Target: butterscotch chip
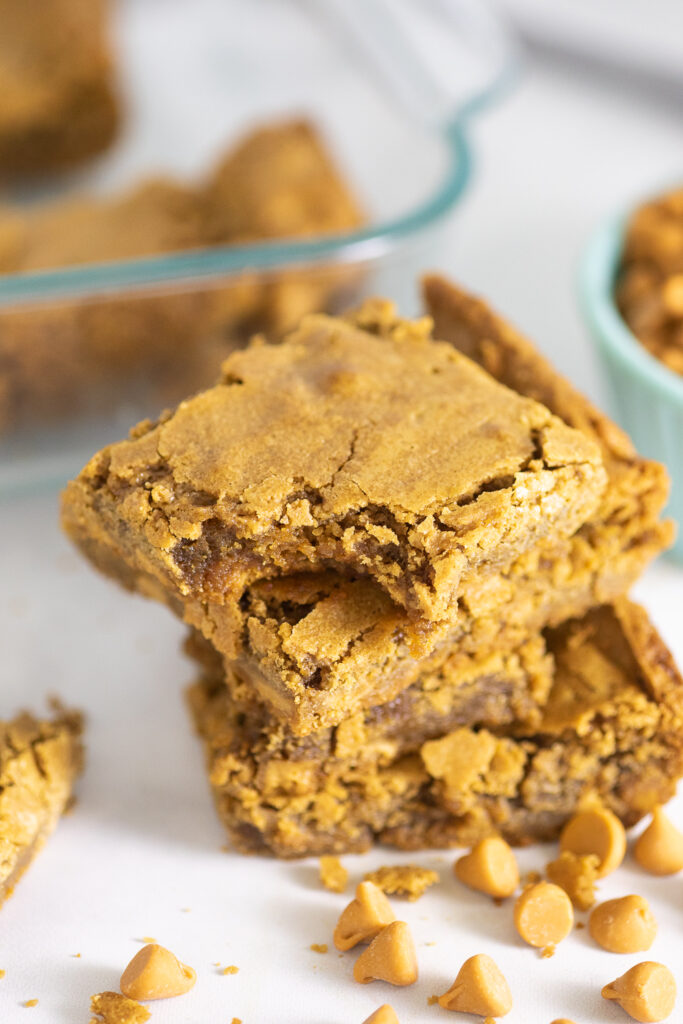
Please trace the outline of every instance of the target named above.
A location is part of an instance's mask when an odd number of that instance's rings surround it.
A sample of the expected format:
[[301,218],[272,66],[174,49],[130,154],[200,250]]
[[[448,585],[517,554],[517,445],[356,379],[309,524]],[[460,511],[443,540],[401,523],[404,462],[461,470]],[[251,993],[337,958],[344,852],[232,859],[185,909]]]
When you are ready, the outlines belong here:
[[488,837],[476,844],[470,852],[456,861],[454,865],[454,873],[459,880],[470,887],[493,897],[501,899],[511,896],[519,884],[519,871],[515,857],[508,843],[500,837]]
[[342,913],[335,928],[333,939],[336,948],[341,951],[349,950],[359,943],[369,942],[377,936],[382,929],[395,920],[395,915],[386,896],[374,883],[366,881],[358,885],[355,897]]
[[421,897],[428,887],[439,881],[439,875],[433,870],[422,868],[416,865],[410,864],[401,866],[385,866],[368,873],[364,877],[366,881],[374,882],[384,893],[405,897],[410,901],[414,901]]
[[398,1018],[392,1007],[388,1004],[383,1004],[366,1019],[362,1024],[399,1024]]
[[616,953],[633,953],[648,950],[651,946],[657,934],[657,923],[646,899],[638,895],[629,895],[624,897],[606,901],[594,909],[589,918],[589,931],[592,938],[606,950]]
[[576,1023],[572,1021],[567,1018],[558,1018],[551,1022],[551,1024],[574,1024]]
[[33,998],[25,1001],[23,1005],[27,1008],[32,1008],[38,1005],[39,1000],[37,998]]
[[478,1015],[499,1017],[508,1014],[512,1007],[512,996],[506,979],[492,958],[484,954],[477,954],[464,962],[451,988],[438,998],[440,1007],[448,1010]]
[[383,929],[373,940],[367,949],[362,952],[354,966],[354,978],[358,983],[366,984],[375,980],[381,980],[397,986],[406,986],[414,983],[418,976],[417,959],[413,940],[408,926],[405,922],[394,921]]
[[677,873],[683,869],[683,834],[673,826],[661,807],[657,807],[653,813],[651,822],[635,843],[634,855],[638,863],[647,871],[656,875],[668,875]]
[[158,944],[150,944],[141,949],[130,962],[122,974],[120,982],[121,992],[130,998],[140,1000],[151,1000],[171,997],[183,994],[195,986],[196,974],[192,968],[183,964],[168,950]]
[[565,826],[560,837],[560,852],[568,851],[578,855],[595,854],[599,859],[598,877],[604,877],[613,871],[622,863],[626,850],[626,837],[624,827],[620,821],[610,810],[600,807],[595,807],[578,812]]
[[555,946],[570,933],[573,923],[573,912],[571,900],[562,888],[549,882],[540,882],[525,889],[517,899],[514,909],[514,924],[522,939],[531,945],[540,948]]
[[557,859],[548,863],[546,869],[549,880],[564,889],[569,896],[574,906],[581,910],[586,910],[595,904],[596,883],[600,865],[600,860],[596,854],[576,854],[569,851],[563,851]]
[[[239,973],[239,968],[234,965],[230,965],[225,967],[222,971],[223,975],[233,975]],[[325,949],[326,952],[326,946]]]
[[334,856],[322,856],[319,862],[319,869],[320,879],[324,887],[330,891],[338,893],[343,893],[346,887],[348,879],[348,872],[343,866],[338,858]]
[[676,999],[676,983],[671,971],[661,963],[646,961],[635,966],[602,989],[602,996],[606,999],[618,1002],[628,1015],[642,1024],[653,1024],[667,1018],[673,1011]]
[[89,1024],[145,1024],[150,1018],[151,1014],[149,1010],[138,1002],[119,993],[107,991],[93,995],[91,999],[91,1012],[96,1015]]

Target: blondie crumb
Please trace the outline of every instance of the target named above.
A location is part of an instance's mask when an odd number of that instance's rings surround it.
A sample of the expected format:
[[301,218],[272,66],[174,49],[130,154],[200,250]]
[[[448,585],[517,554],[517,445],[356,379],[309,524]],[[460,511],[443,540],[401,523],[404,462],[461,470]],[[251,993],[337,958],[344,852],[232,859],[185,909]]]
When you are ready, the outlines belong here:
[[326,954],[328,951],[328,945],[325,943],[320,944],[318,943],[312,943],[309,948],[314,952],[321,954]]
[[348,879],[348,872],[341,863],[338,857],[332,856],[324,856],[320,858],[319,867],[320,879],[324,887],[330,891],[337,893],[344,893]]
[[384,866],[372,872],[366,873],[364,880],[374,883],[386,894],[404,897],[411,901],[415,901],[423,895],[427,888],[439,881],[438,872],[410,864],[399,866]]
[[145,1024],[151,1017],[150,1011],[138,1002],[119,993],[108,991],[92,995],[91,1000],[91,1012],[96,1015],[91,1019],[90,1024]]
[[568,850],[561,853],[559,857],[547,864],[546,872],[550,881],[559,886],[567,893],[576,908],[584,911],[590,909],[594,905],[596,897],[596,883],[599,875],[600,859],[596,854],[575,854]]
[[28,1008],[32,1008],[38,1005],[39,1000],[37,998],[33,998],[28,1000],[23,1003],[24,1007]]
[[239,972],[239,968],[234,965],[229,965],[224,968],[222,972],[223,975],[234,975]]

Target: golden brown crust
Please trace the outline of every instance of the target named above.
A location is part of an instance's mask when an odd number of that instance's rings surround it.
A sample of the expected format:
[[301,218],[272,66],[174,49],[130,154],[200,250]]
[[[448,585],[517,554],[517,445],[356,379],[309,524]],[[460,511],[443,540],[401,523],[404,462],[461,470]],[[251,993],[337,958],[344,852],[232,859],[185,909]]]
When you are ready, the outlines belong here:
[[[463,575],[458,620],[446,629],[419,630],[367,580],[350,580],[333,573],[260,581],[249,588],[238,605],[184,600],[185,619],[202,630],[229,660],[238,659],[240,673],[295,732],[302,734],[334,723],[363,706],[392,700],[417,677],[421,660],[431,648],[431,668],[458,649],[466,658],[479,651],[512,649],[532,633],[620,597],[671,537],[671,524],[658,520],[668,492],[665,468],[638,456],[623,433],[562,379],[530,345],[481,303],[440,279],[429,279],[426,288],[439,333],[473,356],[503,382],[548,403],[552,411],[585,433],[600,446],[610,482],[593,517],[570,537],[536,544],[505,569],[483,575],[476,569]],[[142,589],[183,613],[180,601],[161,582],[122,564],[116,548],[86,537],[83,529],[80,542],[92,560],[132,589]]]
[[16,883],[55,826],[70,801],[74,781],[81,772],[83,763],[82,720],[80,715],[57,707],[53,719],[41,720],[26,712],[7,722],[0,722],[0,902],[11,894]]

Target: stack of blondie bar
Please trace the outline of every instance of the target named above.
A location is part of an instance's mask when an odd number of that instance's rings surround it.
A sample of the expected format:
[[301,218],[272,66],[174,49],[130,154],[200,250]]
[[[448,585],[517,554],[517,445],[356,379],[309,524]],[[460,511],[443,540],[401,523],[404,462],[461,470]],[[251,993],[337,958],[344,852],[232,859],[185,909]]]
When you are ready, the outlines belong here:
[[668,492],[664,468],[637,455],[624,435],[556,373],[532,346],[479,302],[437,277],[424,282],[428,318],[401,321],[391,304],[375,299],[344,319],[310,315],[279,345],[259,338],[224,362],[220,382],[96,455],[66,490],[63,511],[66,529],[91,561],[129,588],[164,601],[192,627],[186,649],[201,669],[189,702],[205,747],[216,804],[237,848],[286,856],[365,849],[374,838],[404,847],[466,844],[494,831],[515,842],[552,837],[583,800],[598,798],[628,825],[670,796],[683,769],[683,681],[645,613],[623,596],[649,561],[670,539],[670,526],[659,519]]

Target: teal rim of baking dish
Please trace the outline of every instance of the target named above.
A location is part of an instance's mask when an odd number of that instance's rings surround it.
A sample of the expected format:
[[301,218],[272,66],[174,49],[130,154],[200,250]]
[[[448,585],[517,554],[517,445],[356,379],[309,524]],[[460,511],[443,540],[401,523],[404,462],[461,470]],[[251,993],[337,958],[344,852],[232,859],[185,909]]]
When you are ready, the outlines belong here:
[[[470,105],[446,131],[448,150],[448,170],[438,189],[421,205],[396,219],[348,233],[310,240],[218,246],[151,257],[16,274],[0,275],[0,308],[31,302],[49,301],[57,298],[94,296],[124,290],[135,290],[172,283],[217,279],[250,271],[280,270],[314,264],[352,264],[376,258],[392,250],[405,239],[414,236],[442,220],[462,195],[471,177],[472,159],[465,126],[469,114],[479,110],[485,101],[483,97]],[[502,81],[487,94],[487,101],[504,88]]]
[[614,300],[614,288],[622,249],[626,215],[611,218],[593,234],[584,252],[579,271],[579,295],[582,311],[591,330],[605,354],[626,369],[639,375],[656,391],[683,408],[683,378],[664,365],[642,345],[623,320]]

